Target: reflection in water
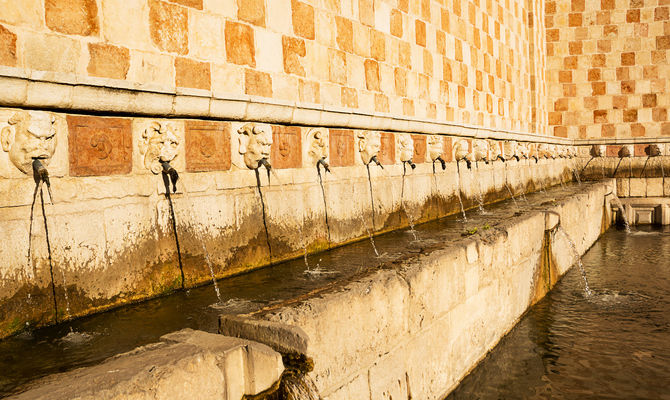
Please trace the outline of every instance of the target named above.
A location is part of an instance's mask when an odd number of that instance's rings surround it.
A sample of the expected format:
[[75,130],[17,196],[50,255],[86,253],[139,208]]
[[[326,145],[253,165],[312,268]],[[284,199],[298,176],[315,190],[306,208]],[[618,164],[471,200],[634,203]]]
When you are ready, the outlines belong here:
[[593,288],[594,295],[586,299],[581,287],[579,271],[573,267],[550,293],[530,310],[518,324],[447,399],[542,399],[551,398],[584,399],[606,398],[611,399],[655,399],[670,398],[667,388],[670,377],[670,259],[666,256],[670,250],[670,232],[657,230],[630,235],[621,230],[611,229],[582,258]]

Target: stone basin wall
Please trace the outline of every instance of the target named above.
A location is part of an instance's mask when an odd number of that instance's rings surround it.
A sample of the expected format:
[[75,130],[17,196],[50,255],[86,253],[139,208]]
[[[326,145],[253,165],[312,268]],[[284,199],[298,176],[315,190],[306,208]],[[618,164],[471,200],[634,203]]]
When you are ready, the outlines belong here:
[[425,252],[402,263],[375,270],[340,287],[244,316],[221,316],[220,333],[266,343],[280,352],[304,354],[313,359],[314,369],[310,374],[324,399],[443,399],[458,383],[516,323],[530,305],[541,299],[577,259],[565,235],[556,232],[558,224],[574,242],[576,252],[583,254],[609,226],[610,212],[607,205],[615,184],[611,180],[606,183],[584,184],[575,195],[559,197],[544,210],[530,211],[506,220],[486,233],[450,242],[431,252]]
[[[50,112],[58,143],[48,165],[54,204],[50,205],[44,188],[57,308],[56,314],[39,195],[34,210],[30,262],[28,257],[31,205],[35,184],[31,175],[20,172],[12,163],[7,152],[0,152],[0,277],[0,336],[9,335],[28,326],[40,326],[169,293],[182,287],[181,274],[162,177],[148,169],[144,136],[166,128],[174,136],[177,150],[171,164],[180,174],[177,193],[172,194],[182,257],[185,288],[205,284],[211,279],[203,251],[207,251],[216,278],[222,278],[299,256],[305,251],[319,251],[376,234],[459,212],[458,188],[466,208],[475,207],[479,194],[486,203],[509,197],[505,181],[515,195],[570,180],[575,159],[473,163],[472,169],[453,161],[455,137],[393,132],[261,124],[273,139],[269,159],[274,171],[269,183],[264,168],[260,172],[268,239],[254,170],[247,168],[240,150],[240,130],[247,122],[92,116]],[[362,138],[369,134],[379,136],[381,148],[377,156],[385,169],[370,164],[370,180],[360,152]],[[321,144],[333,173],[322,172],[324,201],[313,156],[315,132],[321,132]],[[417,169],[399,161],[406,150],[398,139],[410,137],[413,145],[409,152]],[[447,168],[431,161],[428,142],[438,143]],[[7,121],[22,110],[2,109],[2,120]],[[5,123],[0,129],[20,127]],[[373,217],[370,186],[374,203]]]

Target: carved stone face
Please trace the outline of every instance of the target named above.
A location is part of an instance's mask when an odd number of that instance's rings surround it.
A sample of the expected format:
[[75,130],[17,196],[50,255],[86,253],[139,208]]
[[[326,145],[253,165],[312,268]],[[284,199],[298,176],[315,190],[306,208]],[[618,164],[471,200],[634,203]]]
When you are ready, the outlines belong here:
[[48,165],[55,151],[57,142],[56,135],[56,119],[51,113],[36,111],[20,111],[13,115],[8,121],[9,125],[0,131],[0,140],[3,150],[9,153],[9,157],[11,161],[18,169],[27,174],[31,172],[32,168],[32,163],[34,159],[40,159],[43,165]]
[[476,161],[487,161],[488,159],[488,145],[486,141],[482,140],[475,140],[473,143],[473,149],[475,160]]
[[377,155],[381,149],[381,136],[379,132],[367,131],[369,132],[362,132],[357,135],[359,140],[358,145],[360,155],[363,163],[367,165],[373,157]]
[[271,128],[268,125],[249,123],[243,126],[238,130],[239,138],[239,153],[243,155],[245,165],[250,169],[257,169],[258,163],[261,159],[267,159],[270,157],[272,142],[273,144]]
[[590,150],[589,154],[593,157],[601,157],[605,155],[606,153],[606,147],[603,145],[593,145]]
[[517,152],[520,158],[529,158],[531,155],[531,149],[529,144],[527,143],[518,143],[517,146]]
[[314,163],[321,159],[326,159],[328,156],[328,141],[327,134],[323,130],[319,129],[313,129],[308,133],[308,137],[310,145],[308,153]]
[[442,137],[437,135],[430,135],[427,139],[427,145],[429,157],[433,161],[437,160],[437,158],[441,156],[444,150]]
[[144,156],[144,164],[146,168],[157,174],[162,170],[161,161],[168,162],[172,161],[177,155],[180,142],[172,127],[158,122],[154,122],[142,133],[142,141],[140,145],[140,151]]
[[500,154],[501,156],[500,146],[498,142],[494,140],[490,140],[488,141],[489,151],[489,159],[491,160],[495,160],[497,159]]
[[521,157],[521,155],[517,153],[518,149],[518,145],[516,141],[505,141],[503,144],[503,152],[504,157],[506,160],[510,160],[516,155],[517,157]]
[[457,161],[464,160],[473,161],[472,156],[469,150],[469,145],[467,140],[462,139],[455,142],[453,150],[454,150],[454,159]]
[[412,139],[409,134],[400,134],[398,138],[399,151],[399,155],[400,161],[405,162],[411,161],[414,153],[414,144]]

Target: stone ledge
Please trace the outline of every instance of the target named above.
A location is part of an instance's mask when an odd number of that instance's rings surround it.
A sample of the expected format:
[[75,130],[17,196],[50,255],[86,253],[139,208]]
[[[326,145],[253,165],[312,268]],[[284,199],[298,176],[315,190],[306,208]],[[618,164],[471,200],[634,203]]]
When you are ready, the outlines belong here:
[[270,388],[279,380],[284,369],[281,356],[265,345],[245,340],[189,329],[185,329],[161,337],[161,342],[141,347],[109,359],[98,365],[82,368],[61,374],[51,376],[36,382],[26,391],[9,399],[81,399],[99,400],[110,399],[196,399],[239,400],[245,395],[256,395]]

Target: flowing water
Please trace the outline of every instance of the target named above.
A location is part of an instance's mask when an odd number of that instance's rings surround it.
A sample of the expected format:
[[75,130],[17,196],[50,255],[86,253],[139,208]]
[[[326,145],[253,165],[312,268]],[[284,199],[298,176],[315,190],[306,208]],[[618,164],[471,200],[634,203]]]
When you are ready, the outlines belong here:
[[[195,233],[196,239],[201,245],[204,257],[209,270],[214,290],[219,304],[222,303],[222,299],[214,271],[213,265],[202,234],[199,224],[195,223],[190,229]],[[195,210],[196,210],[194,201],[190,198],[189,192],[183,180],[180,184],[183,189],[183,194],[188,204],[187,212],[188,214],[188,221],[198,221],[195,217]]]
[[[476,198],[478,205],[478,209],[481,215],[482,214],[486,214],[486,211],[484,207],[484,204],[482,192],[481,179],[477,179],[477,187]],[[474,169],[470,169],[470,176],[471,184],[475,179],[475,174]],[[476,168],[477,168],[478,171],[478,165]]]
[[403,170],[401,188],[401,196],[400,203],[401,201],[401,206],[408,219],[408,222],[410,226],[410,231],[415,241],[418,240],[415,228],[414,220],[408,211],[405,204],[404,199],[405,178],[406,174],[406,163],[403,163]]
[[618,196],[614,195],[612,200],[620,211],[624,224],[625,231],[628,233],[631,233],[631,229],[626,215],[626,211]]
[[458,199],[463,220],[464,223],[468,221],[466,215],[463,202],[462,200],[461,187],[461,179],[460,168],[458,168],[458,163],[457,166],[457,187],[456,191]]
[[649,228],[628,234],[621,230],[609,229],[582,258],[593,288],[593,296],[586,298],[580,287],[580,271],[573,267],[546,297],[531,308],[521,320],[447,398],[451,400],[470,399],[669,399],[668,385],[670,379],[670,268],[670,231]]
[[563,228],[559,224],[557,232],[562,234],[569,244],[574,258],[576,259],[576,263],[579,269],[582,279],[584,287],[584,293],[586,297],[590,297],[593,295],[593,291],[590,288],[587,277],[586,273],[581,256],[577,249],[576,245],[572,239]]

